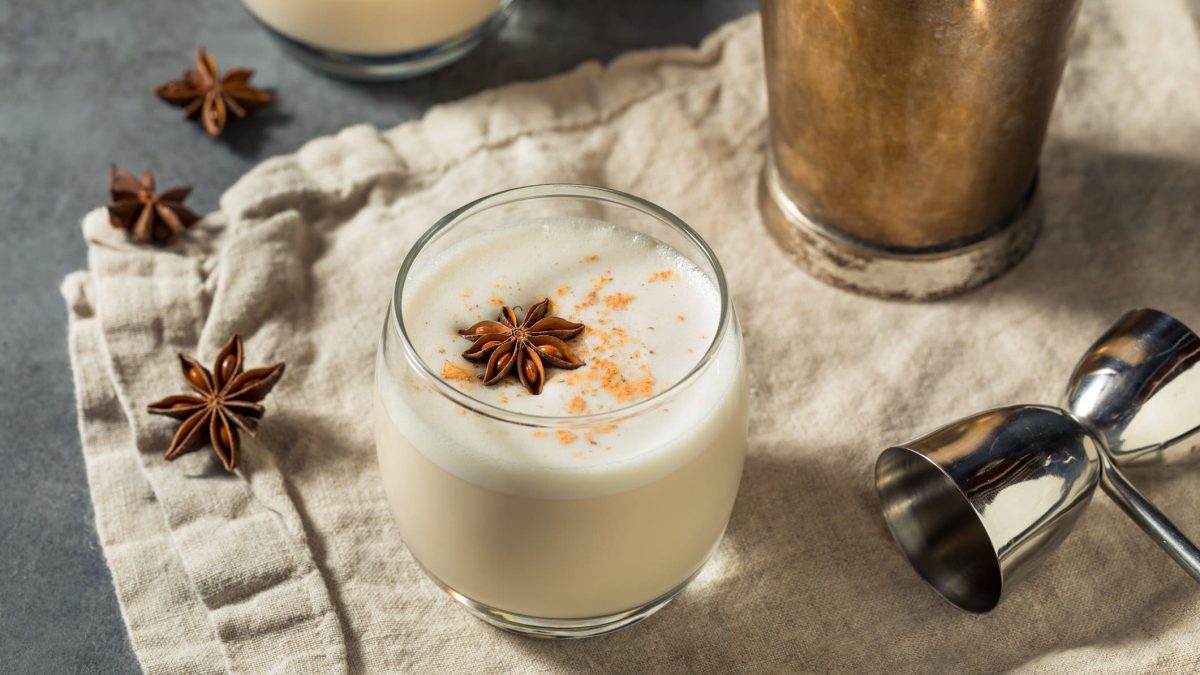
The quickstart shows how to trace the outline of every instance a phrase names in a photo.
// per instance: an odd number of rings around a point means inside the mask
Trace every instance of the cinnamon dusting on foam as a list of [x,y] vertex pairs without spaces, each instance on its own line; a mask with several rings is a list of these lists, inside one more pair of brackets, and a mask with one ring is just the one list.
[[[600,290],[614,279],[610,272],[595,278],[592,288],[575,307],[575,311],[596,307],[594,322],[607,328],[589,327],[583,334],[577,352],[588,364],[579,370],[558,372],[547,382],[547,386],[564,386],[574,389],[576,394],[567,401],[565,411],[572,415],[583,415],[589,411],[589,401],[604,391],[619,404],[626,404],[654,396],[657,380],[650,365],[644,362],[643,353],[654,354],[654,350],[638,348],[644,345],[622,326],[610,326],[613,312],[625,312],[637,296],[626,293],[615,293],[604,296],[601,304]],[[446,361],[443,367],[443,378],[449,381],[468,382],[479,378],[469,367]],[[665,270],[652,276],[656,280],[668,280],[674,272]],[[510,404],[511,398],[502,392],[496,395],[502,405]],[[565,285],[556,290],[556,296],[564,296],[570,292],[570,285]],[[496,305],[506,304],[506,299],[494,297],[488,301]],[[576,439],[572,433],[570,441],[563,441],[565,432],[558,432],[559,442],[568,443]],[[587,260],[599,256],[588,256]]]
[[[540,403],[533,407],[555,414],[578,416],[604,412],[652,397],[661,390],[655,368],[666,349],[648,318],[662,316],[658,309],[680,293],[678,285],[686,280],[672,267],[631,270],[623,258],[601,267],[565,273],[570,278],[547,284],[547,288],[527,288],[520,278],[491,279],[483,286],[497,289],[488,294],[473,292],[481,287],[478,283],[445,289],[452,295],[457,292],[467,316],[475,315],[476,320],[495,320],[495,308],[502,306],[523,306],[548,295],[553,298],[551,311],[588,325],[572,346],[585,365],[577,370],[557,370],[546,375],[546,392],[558,391],[547,401],[549,408]],[[466,391],[483,373],[476,365],[457,359],[444,361],[441,378]],[[492,395],[495,403],[518,411],[530,407],[521,387],[504,385]],[[588,445],[599,446],[595,437],[614,430],[616,426],[579,432]],[[557,441],[565,445],[580,438],[572,432],[556,432]],[[600,262],[601,254],[595,253],[574,259],[578,264]],[[691,355],[696,351],[689,345],[676,343],[672,350]],[[688,319],[684,314],[666,315],[682,322]],[[546,432],[534,431],[535,439],[547,436]],[[436,347],[437,354],[446,354],[446,347]],[[570,258],[552,265],[570,265]],[[671,327],[665,330],[670,335],[678,330]],[[459,336],[452,332],[456,348]]]
[[444,362],[441,374],[442,379],[447,381],[470,382],[475,379],[475,375],[468,367],[448,361]]
[[574,306],[574,311],[578,312],[583,309],[593,306],[599,301],[600,292],[606,284],[612,281],[612,277],[606,273],[597,278],[593,283],[593,287],[585,296],[582,301]]
[[637,297],[631,294],[617,293],[604,296],[604,304],[611,310],[624,310]]

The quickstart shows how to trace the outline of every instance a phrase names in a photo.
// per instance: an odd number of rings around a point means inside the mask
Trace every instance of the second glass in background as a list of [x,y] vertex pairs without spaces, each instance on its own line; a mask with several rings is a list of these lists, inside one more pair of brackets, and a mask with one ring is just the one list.
[[294,56],[307,64],[336,76],[353,79],[384,80],[414,77],[448,65],[462,57],[498,28],[508,16],[512,0],[241,0],[248,11]]

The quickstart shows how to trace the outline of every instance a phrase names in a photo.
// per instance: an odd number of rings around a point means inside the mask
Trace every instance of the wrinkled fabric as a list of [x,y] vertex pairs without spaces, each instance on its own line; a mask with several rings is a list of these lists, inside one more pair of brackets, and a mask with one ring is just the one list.
[[[431,109],[423,119],[382,132],[360,125],[260,164],[228,189],[215,212],[167,250],[131,245],[97,210],[83,219],[89,266],[64,280],[81,435],[99,534],[134,650],[148,673],[531,672],[977,672],[1010,669],[1055,673],[1193,671],[1200,657],[1200,597],[1193,583],[1101,495],[1057,554],[985,617],[960,613],[923,585],[893,544],[878,511],[870,473],[881,448],[968,413],[1013,402],[1057,402],[1076,357],[1126,308],[1153,305],[1200,326],[1200,56],[1195,15],[1186,3],[1095,0],[1084,5],[1042,163],[1046,229],[1031,256],[1001,280],[960,298],[929,304],[900,304],[857,297],[817,283],[793,266],[764,231],[755,202],[767,131],[758,18],[750,16],[722,28],[699,47],[637,52],[539,82],[515,84]],[[561,181],[609,186],[644,196],[678,214],[706,237],[723,262],[745,333],[752,390],[751,436],[744,478],[726,538],[698,579],[673,604],[637,627],[594,641],[544,642],[507,635],[472,618],[422,575],[393,528],[376,469],[370,418],[373,359],[395,273],[410,244],[441,215],[478,196],[519,185]],[[228,476],[206,448],[169,464],[161,457],[175,426],[144,411],[149,402],[184,389],[174,353],[194,354],[207,364],[233,331],[244,336],[248,365],[288,362],[257,438],[246,438],[241,469]],[[1200,475],[1136,473],[1134,479],[1183,529],[1200,536]]]

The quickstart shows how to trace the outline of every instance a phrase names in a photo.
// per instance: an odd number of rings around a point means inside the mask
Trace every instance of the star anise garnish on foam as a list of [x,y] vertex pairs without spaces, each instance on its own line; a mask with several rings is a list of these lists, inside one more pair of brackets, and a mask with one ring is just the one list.
[[172,105],[184,108],[187,118],[199,118],[208,134],[215,137],[221,135],[230,114],[238,118],[243,118],[251,108],[271,102],[273,97],[270,93],[253,87],[248,83],[255,71],[244,68],[234,68],[221,75],[215,61],[201,45],[197,50],[194,69],[185,69],[181,78],[156,87],[155,93],[163,100]]
[[139,179],[114,165],[111,169],[110,192],[112,203],[108,207],[109,220],[113,227],[128,230],[133,241],[144,243],[165,243],[174,239],[200,218],[182,204],[191,191],[191,186],[179,186],[157,193],[154,177],[147,169]]
[[462,355],[467,359],[477,361],[487,360],[483,384],[490,385],[498,382],[515,367],[521,382],[532,395],[541,394],[545,380],[545,364],[564,369],[575,369],[584,365],[563,340],[575,337],[585,329],[584,324],[572,322],[558,316],[548,316],[549,298],[542,300],[529,309],[522,320],[518,321],[516,311],[503,305],[497,321],[481,321],[466,329],[460,330],[459,334],[475,341]]
[[228,472],[234,470],[240,461],[239,429],[254,436],[266,409],[259,403],[270,391],[284,373],[285,363],[248,370],[243,369],[243,350],[241,338],[235,334],[225,345],[217,356],[211,372],[192,358],[179,353],[183,376],[199,395],[179,395],[169,396],[148,406],[148,412],[184,420],[163,456],[168,460],[210,444]]

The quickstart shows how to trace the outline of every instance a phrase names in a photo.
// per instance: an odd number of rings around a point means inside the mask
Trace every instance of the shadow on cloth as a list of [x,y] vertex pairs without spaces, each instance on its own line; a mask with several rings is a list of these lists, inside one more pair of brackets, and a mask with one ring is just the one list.
[[[641,625],[606,637],[583,641],[546,642],[511,636],[514,645],[566,670],[597,669],[607,672],[744,672],[751,662],[756,672],[795,672],[801,670],[876,672],[991,671],[1019,666],[1035,655],[1078,646],[1119,646],[1123,641],[1157,633],[1183,619],[1196,598],[1186,578],[1112,508],[1092,508],[1081,527],[1045,567],[1023,582],[992,614],[979,616],[955,610],[924,585],[893,545],[877,509],[867,470],[846,471],[832,456],[820,463],[787,456],[787,447],[752,453],[727,537],[707,569],[676,601]],[[1125,585],[1118,601],[1108,586],[1115,581]],[[1118,537],[1123,545],[1114,549],[1099,541]]]
[[[1015,585],[998,608],[988,615],[971,615],[952,608],[924,585],[894,546],[878,511],[870,473],[878,448],[857,447],[855,441],[818,451],[779,440],[757,443],[750,452],[739,497],[725,542],[697,581],[672,604],[640,626],[607,637],[581,642],[543,642],[511,637],[516,646],[565,669],[599,669],[609,672],[742,672],[752,662],[756,671],[832,670],[866,672],[954,671],[977,672],[1036,665],[1038,657],[1076,649],[1103,650],[1179,629],[1198,597],[1190,580],[1103,496],[1099,496],[1061,549],[1028,578]],[[1163,306],[1162,299],[1188,297],[1181,289],[1200,289],[1200,238],[1193,235],[1200,204],[1200,167],[1182,161],[1119,153],[1072,143],[1051,143],[1043,159],[1042,187],[1046,192],[1046,227],[1034,253],[1006,278],[950,303],[982,303],[999,311],[1052,314],[1078,343],[1062,350],[1079,354],[1099,332],[1129,307],[1158,306],[1200,326],[1199,306]],[[1176,514],[1200,513],[1200,492],[1183,479],[1148,484],[1164,508]],[[1063,387],[1072,363],[1062,364]]]
[[[1000,303],[1016,300],[1031,308],[1061,316],[1064,325],[1078,324],[1081,344],[1085,346],[1096,336],[1090,327],[1105,327],[1128,309],[1145,305],[1171,312],[1193,327],[1200,326],[1200,306],[1196,302],[1164,307],[1164,296],[1188,297],[1179,290],[1200,289],[1200,240],[1195,234],[1200,211],[1200,165],[1180,159],[1116,152],[1079,143],[1050,141],[1042,156],[1041,186],[1046,202],[1045,224],[1032,255],[1009,274],[980,292],[981,300]],[[959,302],[975,302],[974,295],[966,295]]]

